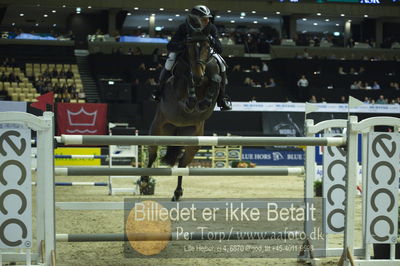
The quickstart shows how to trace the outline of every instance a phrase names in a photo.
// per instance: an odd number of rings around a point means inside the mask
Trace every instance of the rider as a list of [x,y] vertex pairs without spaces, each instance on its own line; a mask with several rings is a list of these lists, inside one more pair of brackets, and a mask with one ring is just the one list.
[[[222,80],[220,90],[217,101],[217,104],[221,110],[231,110],[232,108],[229,98],[225,96],[225,87],[227,83],[226,66],[224,59],[218,54],[222,53],[222,46],[218,38],[217,28],[210,22],[211,14],[209,8],[203,5],[197,5],[191,10],[191,14],[194,15],[199,16],[203,27],[203,32],[209,33],[210,46],[211,46],[213,55],[216,59],[220,67]],[[159,102],[166,81],[171,75],[171,70],[175,62],[178,53],[184,49],[184,41],[188,33],[186,23],[182,23],[178,28],[178,29],[168,44],[167,47],[169,55],[166,61],[165,66],[161,72],[159,79],[159,86],[152,92],[152,97],[155,101]]]

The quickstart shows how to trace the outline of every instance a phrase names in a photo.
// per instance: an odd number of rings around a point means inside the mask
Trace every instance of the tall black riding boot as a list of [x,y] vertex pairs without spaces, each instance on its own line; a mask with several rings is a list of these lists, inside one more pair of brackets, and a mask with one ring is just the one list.
[[161,98],[162,93],[167,79],[171,76],[171,71],[167,70],[164,67],[161,71],[159,78],[159,84],[153,91],[151,97],[151,99],[157,102],[159,102]]
[[226,94],[225,96],[225,90],[227,82],[227,79],[226,72],[222,72],[221,75],[222,79],[219,94],[217,100],[217,104],[221,111],[225,111],[230,110],[232,109],[232,105],[230,99]]

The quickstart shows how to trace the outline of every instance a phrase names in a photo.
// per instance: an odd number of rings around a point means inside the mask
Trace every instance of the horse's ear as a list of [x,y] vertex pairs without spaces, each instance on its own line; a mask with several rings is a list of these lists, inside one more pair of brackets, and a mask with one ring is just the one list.
[[198,16],[190,14],[189,14],[186,19],[186,25],[188,29],[189,32],[193,32],[201,30],[201,22]]

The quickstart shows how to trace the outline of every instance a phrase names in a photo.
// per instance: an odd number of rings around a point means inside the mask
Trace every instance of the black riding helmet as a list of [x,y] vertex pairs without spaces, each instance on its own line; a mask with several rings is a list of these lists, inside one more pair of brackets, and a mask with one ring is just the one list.
[[196,15],[200,17],[206,17],[210,18],[212,17],[211,12],[209,8],[203,5],[197,5],[191,9],[191,14]]

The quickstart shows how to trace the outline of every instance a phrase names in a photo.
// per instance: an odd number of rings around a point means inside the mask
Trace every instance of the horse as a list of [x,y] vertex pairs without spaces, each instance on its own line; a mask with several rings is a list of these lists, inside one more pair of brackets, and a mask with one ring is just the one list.
[[[202,32],[200,20],[195,16],[189,15],[186,24],[189,32],[184,50],[177,60],[172,72],[173,74],[166,82],[161,99],[157,107],[155,115],[150,128],[150,135],[159,136],[204,136],[204,122],[212,115],[216,102],[219,91],[221,81],[220,68],[217,61],[212,55],[210,44],[207,34]],[[178,167],[187,167],[192,161],[199,148],[196,146],[168,146],[166,154],[162,159],[163,162],[172,167],[178,162]],[[158,146],[148,146],[148,159],[147,168],[151,168],[157,157]],[[172,197],[172,201],[178,201],[183,194],[182,183],[182,176],[178,176],[177,186]],[[146,194],[146,187],[148,186],[149,176],[141,176],[139,181],[141,194]]]

